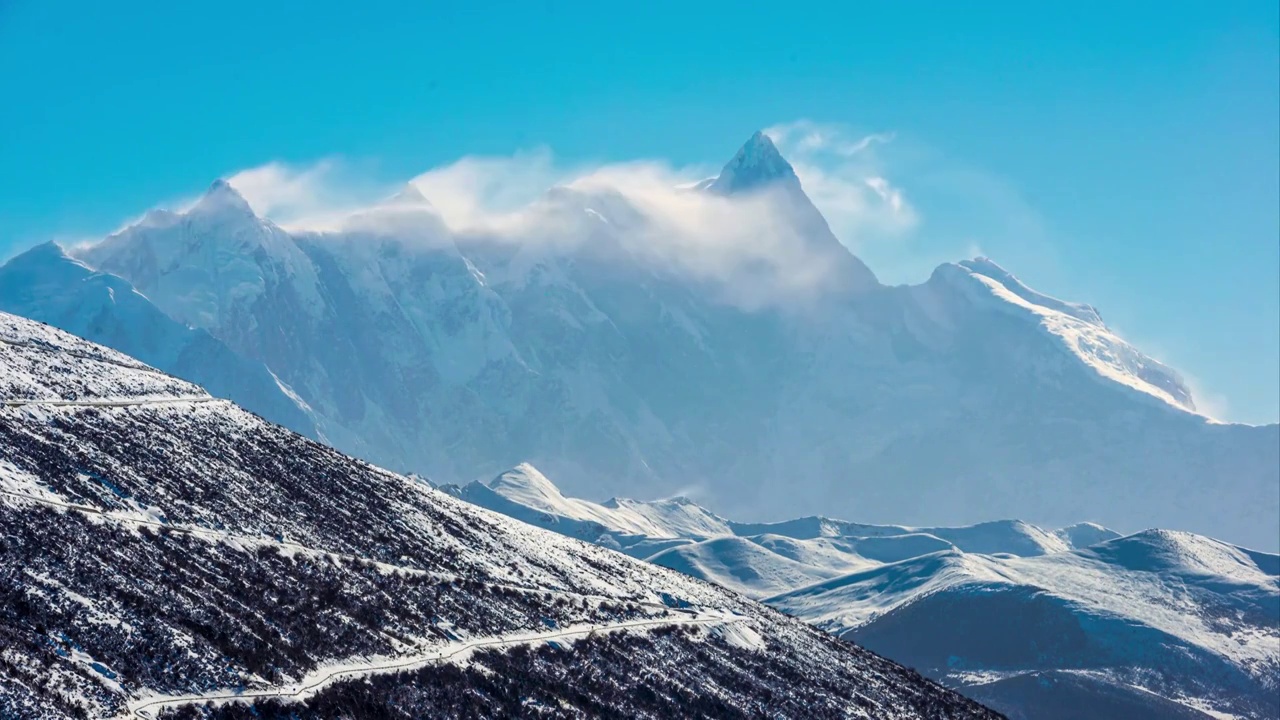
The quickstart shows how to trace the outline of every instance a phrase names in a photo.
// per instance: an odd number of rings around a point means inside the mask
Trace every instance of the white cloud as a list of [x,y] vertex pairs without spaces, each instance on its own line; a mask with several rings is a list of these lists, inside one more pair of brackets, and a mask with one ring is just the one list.
[[593,243],[598,251],[620,252],[647,265],[722,284],[729,300],[748,307],[814,292],[832,280],[829,253],[842,251],[832,243],[815,243],[813,237],[805,237],[786,193],[765,193],[743,198],[722,196],[689,189],[690,181],[705,177],[706,167],[675,168],[663,161],[641,161],[591,166],[564,167],[548,151],[503,158],[467,158],[415,178],[412,183],[428,197],[450,227],[462,237],[520,245],[536,253]]
[[795,152],[807,154],[822,153],[829,153],[844,157],[853,157],[870,149],[873,145],[889,143],[894,139],[894,133],[873,133],[854,138],[850,137],[852,133],[846,126],[833,123],[821,123],[804,119],[769,127],[765,132],[780,148],[788,148]]
[[332,229],[344,218],[393,193],[394,187],[362,175],[337,158],[328,158],[310,164],[296,165],[274,162],[240,171],[227,178],[227,182],[243,196],[256,213],[289,228]]
[[875,243],[904,237],[917,227],[920,218],[902,190],[887,178],[888,171],[877,150],[895,140],[892,133],[857,135],[841,125],[800,120],[771,127],[765,131],[792,164],[806,192],[826,217],[836,235],[853,250],[859,251]]
[[1179,371],[1184,383],[1189,390],[1198,412],[1212,419],[1220,421],[1231,416],[1231,410],[1228,399],[1224,394],[1212,391],[1204,385],[1196,378],[1183,371]]
[[1176,358],[1169,348],[1155,338],[1132,333],[1112,322],[1108,322],[1108,328],[1135,348],[1140,348],[1142,353],[1171,369],[1181,378],[1182,383],[1189,392],[1198,413],[1216,421],[1222,421],[1230,416],[1231,408],[1227,397],[1205,385],[1198,377],[1186,371],[1180,363],[1175,362]]
[[519,152],[511,156],[465,157],[451,164],[432,169],[412,179],[411,183],[428,199],[450,226],[459,229],[487,225],[497,218],[514,214],[532,204],[550,188],[571,178],[574,169],[557,166],[550,149],[541,148],[528,152]]
[[[324,232],[345,229],[466,242],[477,240],[515,244],[540,251],[595,242],[662,268],[722,284],[733,302],[754,305],[813,292],[831,282],[833,242],[815,242],[811,229],[804,229],[786,193],[753,194],[748,197],[725,197],[690,189],[689,184],[713,173],[712,166],[675,167],[662,159],[615,163],[564,163],[545,147],[504,156],[468,157],[427,171],[408,181],[430,204],[393,210],[380,203],[404,187],[405,181],[385,182],[354,171],[335,157],[304,166],[275,162],[238,172],[227,179],[258,213],[289,229]],[[876,157],[875,150],[893,139],[888,135],[853,136],[837,127],[803,121],[775,127],[768,131],[797,170],[807,194],[825,214],[838,238],[853,247],[909,231],[916,224],[916,213]],[[427,231],[414,232],[413,224],[422,224]]]
[[328,181],[334,166],[334,160],[324,160],[300,169],[276,162],[241,171],[228,178],[228,182],[249,201],[254,210],[262,215],[278,217],[282,214],[301,213],[311,210],[324,210],[323,202],[326,191],[332,183]]

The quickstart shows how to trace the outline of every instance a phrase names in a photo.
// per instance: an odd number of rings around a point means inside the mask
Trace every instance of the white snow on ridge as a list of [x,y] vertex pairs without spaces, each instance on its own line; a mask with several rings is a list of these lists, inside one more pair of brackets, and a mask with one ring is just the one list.
[[768,604],[836,633],[862,627],[888,612],[929,596],[950,593],[960,596],[996,587],[1029,588],[1063,599],[1087,615],[1116,618],[1158,631],[1226,658],[1244,668],[1280,668],[1280,626],[1274,616],[1269,627],[1247,617],[1259,610],[1234,609],[1225,616],[1210,603],[1219,592],[1238,599],[1246,607],[1257,604],[1263,615],[1280,611],[1280,579],[1276,575],[1277,556],[1247,551],[1190,533],[1150,530],[1078,550],[1033,557],[998,557],[950,552],[913,558],[821,582],[767,599]]
[[763,599],[766,603],[834,633],[838,633],[861,626],[883,614],[912,600],[958,582],[975,582],[1008,583],[1003,575],[992,570],[984,557],[953,551],[943,551],[880,566],[819,582]]
[[108,273],[98,272],[66,254],[60,247],[51,242],[36,246],[0,266],[0,310],[50,325],[87,340],[108,343],[113,349],[129,356],[127,362],[146,364],[200,385],[211,394],[231,399],[263,417],[310,436],[319,437],[311,408],[263,364],[243,357],[204,330],[193,328],[168,316],[124,279]]
[[[215,329],[228,320],[228,311],[249,306],[275,284],[286,284],[298,295],[297,311],[311,316],[323,309],[315,267],[288,233],[270,221],[259,218],[241,195],[224,180],[216,180],[195,205],[181,213],[150,213],[142,223],[122,229],[91,248],[82,249],[86,261],[91,254],[118,251],[142,267],[167,270],[147,292],[149,298],[177,320],[198,328]],[[259,265],[261,258],[270,258],[270,265]],[[137,278],[125,278],[137,286]]]
[[1032,315],[1048,333],[1060,340],[1066,350],[1102,377],[1153,397],[1188,412],[1198,413],[1190,392],[1177,372],[1145,355],[1110,330],[1091,306],[1065,302],[1033,291],[987,257],[941,266],[937,271],[960,282],[954,284],[964,289],[969,297],[981,302],[983,297],[975,292],[980,287],[993,299],[1000,301],[999,305],[987,304],[1007,312],[1021,311]]
[[[826,579],[843,573],[874,566],[874,562],[824,545],[826,540],[796,540],[779,536],[761,536],[754,538],[725,536],[668,549],[647,558],[652,562],[704,579],[748,596],[759,598]],[[778,545],[790,546],[780,552]]]
[[774,523],[740,523],[729,521],[684,498],[650,501],[614,498],[602,503],[565,496],[551,480],[528,462],[493,478],[449,490],[469,502],[568,536],[589,540],[728,587],[751,597],[767,597],[838,576],[941,551],[1016,556],[1034,556],[1057,553],[1119,535],[1098,525],[1084,524],[1052,532],[1020,521],[998,521],[960,527],[921,527],[858,524],[819,516]]
[[[899,525],[877,525],[851,522],[820,516],[811,516],[794,520],[768,523],[729,523],[733,533],[744,536],[771,533],[803,540],[822,538],[851,538],[860,541],[862,550],[879,559],[880,553],[897,551],[908,552],[912,556],[954,547],[965,552],[990,554],[1005,553],[1021,556],[1046,554],[1070,549],[1074,545],[1066,537],[1019,520],[1001,520],[954,527],[918,527]],[[912,552],[908,547],[923,547],[935,544],[930,550]],[[1101,534],[1119,535],[1097,525]],[[892,547],[901,543],[901,548]]]
[[[531,464],[524,463],[489,480],[476,482],[460,490],[465,499],[537,525],[549,527],[565,534],[577,535],[578,533],[553,526],[565,524],[577,526],[587,525],[596,526],[603,532],[660,539],[696,537],[711,537],[730,533],[726,521],[694,504],[681,498],[652,502],[643,502],[614,498],[602,504],[564,496],[556,486]],[[490,493],[498,497],[484,497]]]
[[0,313],[0,342],[12,346],[34,348],[44,348],[71,356],[115,365],[119,367],[158,372],[133,358],[100,345],[94,344],[64,332],[59,331],[45,324],[7,313]]
[[[679,537],[689,542],[660,550],[646,559],[759,598],[828,629],[848,630],[925,594],[975,583],[1043,588],[1080,605],[1119,617],[1132,617],[1150,626],[1244,662],[1280,659],[1263,644],[1221,634],[1188,613],[1190,607],[1179,589],[1193,583],[1229,583],[1269,597],[1278,592],[1276,556],[1242,549],[1194,534],[1152,530],[1125,537],[1094,523],[1082,523],[1051,532],[1021,521],[1001,521],[954,528],[868,525],[816,517],[778,523],[737,523],[725,520],[688,501],[611,500],[606,505],[564,496],[546,476],[527,463],[482,484],[505,502],[493,509],[563,532],[574,522],[597,524],[602,531],[668,540]],[[474,503],[486,498],[462,494]]]
[[1100,327],[1106,327],[1096,308],[1088,305],[1063,301],[1041,293],[1027,286],[1006,270],[987,257],[978,257],[956,263],[975,274],[993,280],[1029,304],[1054,310],[1071,316],[1083,322]]
[[[652,501],[612,498],[602,503],[567,496],[537,468],[526,462],[489,480],[476,481],[453,492],[468,501],[530,523],[575,537],[596,540],[601,536],[613,536],[626,552],[638,556],[653,543],[628,550],[628,539],[642,537],[650,541],[677,540],[693,543],[733,537],[750,539],[758,548],[743,548],[740,552],[755,553],[758,549],[804,565],[829,568],[834,575],[873,563],[890,561],[953,548],[974,553],[1006,553],[1021,556],[1067,551],[1075,546],[1073,538],[1100,540],[1119,535],[1096,524],[1092,533],[1072,530],[1048,531],[1021,521],[998,521],[958,527],[923,527],[860,524],[818,516],[773,523],[741,523],[729,521],[683,497]],[[674,553],[707,553],[689,546]],[[716,547],[726,551],[735,543],[720,543]]]
[[5,313],[0,313],[0,401],[88,401],[95,402],[160,400],[182,398],[202,399],[210,397],[200,387],[164,374],[129,357],[54,330],[46,325]]
[[1120,537],[1119,533],[1095,523],[1083,522],[1059,529],[1054,533],[1069,545],[1076,548],[1082,548]]

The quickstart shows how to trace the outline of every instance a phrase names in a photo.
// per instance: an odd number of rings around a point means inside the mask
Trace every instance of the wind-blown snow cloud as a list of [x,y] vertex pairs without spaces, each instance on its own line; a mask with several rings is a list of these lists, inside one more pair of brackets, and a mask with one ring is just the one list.
[[323,160],[305,168],[295,169],[276,162],[238,172],[229,179],[229,183],[247,199],[258,213],[269,216],[277,215],[283,212],[327,211],[324,203],[333,184],[331,178],[335,165],[333,160]]
[[[405,182],[377,182],[358,175],[340,160],[330,159],[304,166],[273,163],[239,172],[228,179],[258,213],[291,230],[317,232],[348,230],[404,236],[406,227],[420,218],[432,228],[416,235],[459,242],[482,241],[516,244],[539,252],[596,243],[701,280],[722,282],[734,302],[755,305],[822,289],[831,278],[833,244],[815,243],[811,230],[798,223],[794,205],[780,192],[728,197],[691,188],[696,181],[718,173],[718,166],[676,167],[662,159],[616,163],[565,163],[544,147],[507,156],[469,157],[427,171],[407,181],[423,197],[410,207],[384,201],[404,189]],[[875,148],[893,140],[889,135],[852,136],[837,127],[801,122],[773,127],[769,132],[794,166],[808,195],[826,216],[838,239],[853,248],[907,232],[916,224],[916,212],[877,158]]]
[[800,120],[768,128],[766,132],[792,164],[806,192],[826,217],[836,235],[855,252],[870,243],[905,236],[917,226],[919,218],[902,190],[886,177],[887,169],[877,150],[894,141],[894,135],[886,133],[857,136],[841,125]]
[[[567,162],[545,147],[499,156],[466,156],[408,179],[429,202],[438,220],[424,233],[412,225],[425,215],[418,207],[395,215],[379,204],[402,190],[407,180],[382,177],[370,167],[335,157],[308,164],[267,163],[227,177],[258,213],[293,231],[361,230],[367,233],[406,234],[448,243],[457,235],[488,234],[490,239],[553,247],[581,242],[580,227],[560,227],[550,220],[566,220],[549,209],[552,188],[592,191],[597,203],[645,208],[647,235],[633,235],[632,243],[698,274],[715,276],[772,263],[779,282],[794,287],[812,286],[824,272],[790,242],[794,230],[777,211],[781,205],[740,199],[733,204],[687,187],[720,171],[720,163],[680,167],[658,158],[618,163]],[[1055,276],[1055,255],[1036,212],[1006,181],[966,166],[917,141],[890,133],[858,133],[843,125],[799,120],[776,125],[766,130],[795,169],[808,196],[823,213],[837,238],[891,284],[923,281],[939,263],[966,256],[966,248],[976,242],[1012,266],[1049,283]],[[199,198],[187,198],[161,205],[179,211]],[[919,211],[928,208],[928,226]],[[605,187],[616,191],[610,201]]]
[[368,205],[386,191],[385,184],[360,176],[339,159],[328,158],[310,164],[296,165],[274,162],[240,171],[226,179],[249,203],[258,214],[291,228],[334,228],[346,217]]
[[551,151],[545,147],[518,153],[511,156],[468,156],[450,164],[434,168],[412,179],[411,183],[429,200],[450,227],[460,229],[490,225],[497,219],[515,214],[532,204],[551,188],[572,179],[574,175],[588,170],[558,165]]
[[706,167],[676,168],[659,160],[566,168],[555,163],[550,153],[541,152],[505,158],[468,158],[417,177],[412,182],[463,242],[476,239],[520,245],[535,255],[540,251],[576,249],[594,243],[590,250],[623,252],[627,257],[703,280],[722,283],[730,301],[751,307],[819,291],[831,278],[830,252],[839,251],[838,246],[816,244],[800,226],[785,194],[767,192],[746,197],[727,197],[694,189],[690,185],[709,174]]

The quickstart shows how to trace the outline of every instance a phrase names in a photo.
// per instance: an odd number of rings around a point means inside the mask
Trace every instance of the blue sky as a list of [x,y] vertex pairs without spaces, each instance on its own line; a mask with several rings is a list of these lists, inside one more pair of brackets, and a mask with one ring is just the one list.
[[84,238],[109,231],[154,204],[197,193],[215,178],[277,160],[299,168],[332,157],[377,179],[405,179],[467,155],[500,156],[547,147],[562,164],[661,159],[676,166],[717,166],[754,130],[807,119],[856,139],[875,132],[894,138],[876,155],[877,169],[901,191],[918,219],[909,231],[849,241],[887,282],[920,281],[939,262],[982,251],[1041,291],[1093,304],[1125,337],[1189,375],[1203,403],[1229,420],[1275,422],[1280,413],[1280,15],[1274,2],[983,3],[981,8],[939,3],[603,3],[569,2],[451,3],[311,2],[119,3],[0,0],[0,259],[42,240]]

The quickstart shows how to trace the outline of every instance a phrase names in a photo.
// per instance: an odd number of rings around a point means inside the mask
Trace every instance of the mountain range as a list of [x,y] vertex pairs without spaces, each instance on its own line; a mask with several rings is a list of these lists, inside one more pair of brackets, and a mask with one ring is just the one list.
[[[1192,531],[1271,551],[1280,546],[1280,427],[1220,423],[1197,412],[1191,392],[1176,372],[1136,350],[1108,328],[1095,308],[1043,296],[985,257],[940,266],[922,285],[886,286],[839,242],[767,135],[754,135],[715,178],[677,191],[678,203],[703,210],[707,222],[686,229],[675,214],[625,189],[576,184],[553,188],[505,228],[453,228],[414,186],[325,230],[286,229],[258,215],[230,184],[218,180],[194,206],[180,212],[157,210],[100,242],[63,251],[45,245],[9,261],[0,288],[0,309],[26,314],[144,359],[286,426],[385,467],[459,485],[532,460],[575,495],[660,497],[693,487],[718,512],[756,522],[815,513],[894,519],[919,525],[970,524],[1002,516],[1061,526],[1084,516],[1126,531],[1156,526]],[[726,237],[698,244],[697,238],[726,227]]]
[[170,318],[120,277],[95,271],[68,256],[60,247],[51,242],[37,246],[0,267],[0,307],[14,314],[68,330],[81,337],[90,337],[123,353],[201,385],[217,396],[234,399],[253,412],[308,436],[319,437],[311,409],[261,363],[246,359],[204,330],[191,327]]
[[1280,558],[1185,532],[1148,530],[1125,536],[1091,522],[1049,531],[1021,521],[999,521],[964,527],[910,527],[862,524],[817,516],[773,523],[740,523],[724,519],[682,497],[650,502],[614,498],[601,504],[566,496],[534,466],[523,464],[491,479],[443,489],[464,499],[534,525],[610,547],[736,591],[898,661],[1013,718],[1271,718],[1280,712]]
[[0,312],[0,653],[0,716],[8,718],[486,717],[995,718],[1000,716],[889,661],[714,585],[486,511],[412,479],[354,460],[129,357],[35,322]]
[[1181,376],[1124,341],[1093,307],[1040,294],[986,257],[943,264],[921,285],[887,286],[838,240],[771,139],[757,132],[712,179],[675,188],[572,181],[508,216],[459,227],[414,186],[324,226],[282,226],[258,214],[230,183],[220,180],[185,210],[156,210],[99,242],[66,248],[47,242],[0,265],[0,644],[0,716],[247,717],[317,716],[503,715],[773,717],[989,717],[982,704],[1013,717],[1260,718],[1280,716],[1280,427],[1222,423],[1201,413]]

